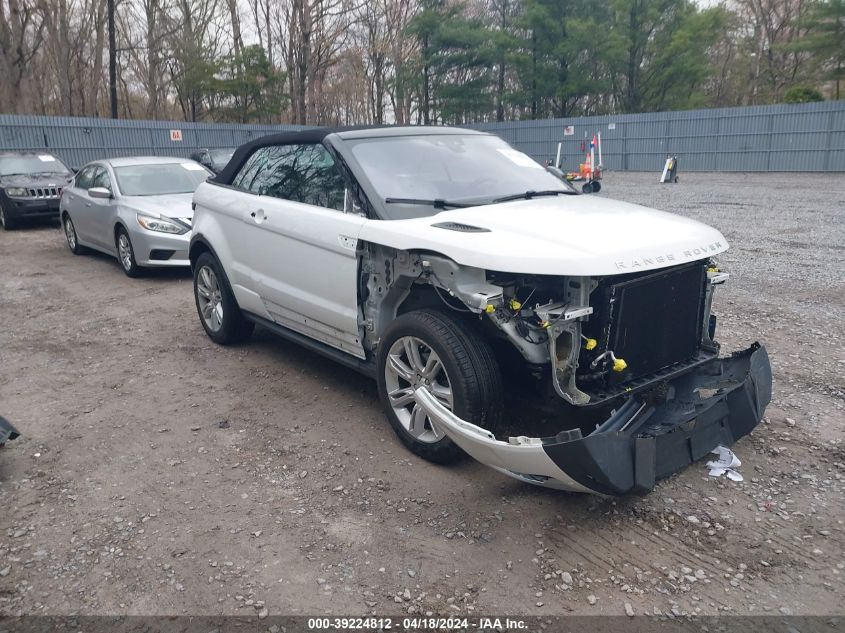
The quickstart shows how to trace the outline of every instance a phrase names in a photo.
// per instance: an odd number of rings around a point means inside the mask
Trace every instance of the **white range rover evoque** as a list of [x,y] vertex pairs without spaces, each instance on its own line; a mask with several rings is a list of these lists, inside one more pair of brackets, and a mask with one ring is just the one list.
[[[223,172],[197,189],[190,252],[198,317],[209,337],[220,345],[243,341],[257,324],[375,378],[386,415],[401,441],[422,458],[445,464],[465,454],[524,482],[568,490],[618,495],[649,492],[658,480],[705,456],[718,445],[729,446],[757,426],[771,397],[772,372],[765,349],[759,345],[720,359],[711,305],[714,288],[728,279],[710,259],[729,247],[716,229],[686,218],[622,202],[583,195],[495,136],[464,129],[432,127],[380,127],[307,130],[263,137],[239,148]],[[519,403],[512,416],[503,416],[505,399]]]

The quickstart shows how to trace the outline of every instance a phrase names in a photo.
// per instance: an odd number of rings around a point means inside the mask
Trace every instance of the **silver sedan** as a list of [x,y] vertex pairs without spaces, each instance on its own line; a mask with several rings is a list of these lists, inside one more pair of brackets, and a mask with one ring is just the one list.
[[193,212],[192,195],[195,189],[212,174],[200,164],[188,159],[156,157],[135,157],[95,161],[82,168],[62,193],[60,207],[62,223],[69,248],[76,255],[90,248],[115,256],[128,276],[136,277],[147,267],[190,266],[188,254]]

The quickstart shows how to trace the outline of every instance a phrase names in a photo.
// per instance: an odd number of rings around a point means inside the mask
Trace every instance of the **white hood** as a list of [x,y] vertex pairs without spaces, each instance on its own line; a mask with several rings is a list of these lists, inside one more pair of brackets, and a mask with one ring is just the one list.
[[[440,253],[462,265],[505,272],[583,276],[619,274],[660,268],[704,258],[727,250],[728,243],[719,231],[699,222],[676,215],[632,204],[594,196],[583,195],[539,198],[485,206],[444,211],[432,216],[405,220],[365,222],[359,235],[362,240],[403,250],[425,250]],[[454,222],[486,229],[490,232],[461,232],[431,226],[443,222]]]
[[124,199],[127,204],[137,211],[152,216],[163,216],[187,220],[191,220],[193,216],[192,201],[193,193],[181,194],[160,195],[148,196],[128,196]]

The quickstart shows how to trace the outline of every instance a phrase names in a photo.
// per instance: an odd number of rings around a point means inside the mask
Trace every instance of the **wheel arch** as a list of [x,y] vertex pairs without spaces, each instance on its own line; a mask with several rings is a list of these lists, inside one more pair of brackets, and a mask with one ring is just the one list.
[[415,310],[436,309],[451,312],[450,306],[460,312],[459,304],[451,305],[435,286],[433,279],[441,279],[441,284],[450,284],[455,277],[453,273],[461,266],[446,254],[429,250],[401,250],[368,242],[363,248],[359,290],[359,300],[370,330],[376,341],[380,339],[390,322],[402,315]]
[[207,252],[211,254],[218,262],[222,263],[214,248],[210,244],[206,238],[201,234],[196,234],[192,236],[189,247],[189,259],[192,271],[194,269],[196,262],[201,255]]
[[127,226],[125,224],[122,219],[117,219],[115,222],[112,233],[113,235],[113,240],[115,247],[117,243],[118,233],[121,229],[127,233],[127,237],[129,235],[129,231]]

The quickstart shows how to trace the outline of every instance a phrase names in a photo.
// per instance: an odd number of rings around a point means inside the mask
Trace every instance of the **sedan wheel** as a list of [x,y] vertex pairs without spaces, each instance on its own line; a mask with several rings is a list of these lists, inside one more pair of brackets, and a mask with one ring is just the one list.
[[69,215],[65,214],[63,221],[63,226],[65,235],[69,249],[75,254],[80,254],[83,249],[79,244],[75,227]]
[[116,242],[119,260],[123,269],[127,276],[134,278],[140,276],[141,270],[135,261],[134,251],[129,237],[124,227],[118,228]]
[[451,383],[441,360],[431,347],[418,338],[411,336],[405,336],[395,340],[388,353],[388,361],[384,367],[387,396],[394,413],[404,429],[419,442],[433,443],[443,439],[444,435],[437,428],[416,401],[415,394],[416,389],[423,387],[431,393],[450,411],[453,405]]

